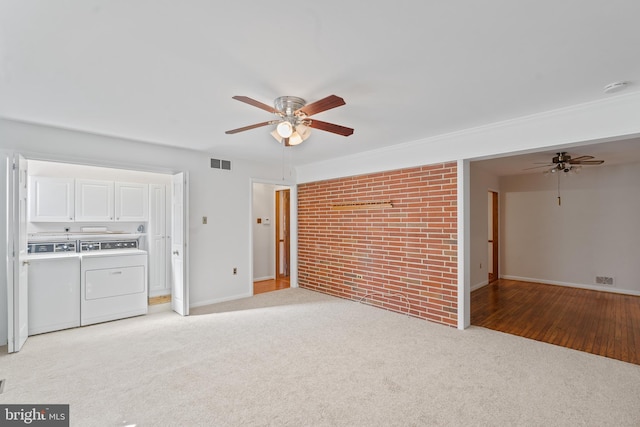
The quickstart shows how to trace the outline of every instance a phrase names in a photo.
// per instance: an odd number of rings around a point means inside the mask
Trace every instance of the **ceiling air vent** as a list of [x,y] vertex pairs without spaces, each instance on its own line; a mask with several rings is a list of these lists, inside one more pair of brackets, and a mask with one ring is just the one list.
[[211,168],[217,169],[230,170],[231,170],[231,161],[227,160],[223,160],[211,158]]

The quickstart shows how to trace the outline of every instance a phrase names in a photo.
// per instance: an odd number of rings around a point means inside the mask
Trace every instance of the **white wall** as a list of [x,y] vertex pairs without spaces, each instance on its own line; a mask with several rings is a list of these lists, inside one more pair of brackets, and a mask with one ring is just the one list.
[[[583,167],[581,173],[574,175],[560,174],[560,190],[562,205],[557,204],[557,174],[532,174],[500,178],[502,227],[502,277],[607,290],[611,290],[640,295],[640,163],[621,165]],[[613,286],[595,285],[595,276],[607,276],[616,278]]]
[[488,283],[488,246],[487,242],[488,238],[488,214],[489,210],[488,201],[488,190],[498,191],[500,186],[498,177],[480,167],[473,161],[470,166],[471,173],[470,186],[470,226],[469,237],[471,241],[470,250],[470,282],[472,291]]
[[[190,300],[192,306],[200,305],[252,295],[250,226],[251,179],[282,180],[282,165],[256,163],[233,158],[231,171],[210,168],[210,160],[215,154],[178,149],[122,139],[23,123],[0,119],[0,148],[19,152],[29,159],[49,160],[163,173],[188,172],[190,184],[190,227],[189,231],[190,247]],[[6,294],[0,302],[0,318],[6,318]],[[0,324],[0,344],[6,341],[6,327],[2,329]],[[208,225],[202,225],[202,216],[208,216]],[[0,258],[5,259],[6,249],[2,246]],[[239,270],[237,276],[232,274],[234,266]],[[6,208],[4,198],[0,210]],[[288,173],[294,179],[294,173]]]

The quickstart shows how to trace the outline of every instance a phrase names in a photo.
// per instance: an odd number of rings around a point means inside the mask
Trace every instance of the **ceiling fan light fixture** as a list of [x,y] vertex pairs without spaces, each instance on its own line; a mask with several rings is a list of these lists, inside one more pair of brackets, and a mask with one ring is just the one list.
[[289,138],[289,145],[293,146],[296,145],[297,145],[303,142],[303,139],[301,135],[297,132],[293,132],[291,136]]
[[288,121],[285,120],[277,124],[276,130],[279,136],[283,138],[290,138],[294,130],[292,124]]
[[282,143],[283,139],[278,133],[277,130],[273,130],[271,133],[271,134],[278,143]]
[[296,132],[301,136],[302,140],[303,141],[307,139],[310,135],[311,131],[310,127],[303,124],[298,124],[296,127]]

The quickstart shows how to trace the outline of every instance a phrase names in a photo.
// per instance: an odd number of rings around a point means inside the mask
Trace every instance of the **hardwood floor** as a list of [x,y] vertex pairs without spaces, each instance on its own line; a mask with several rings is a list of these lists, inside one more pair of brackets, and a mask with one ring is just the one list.
[[471,324],[478,326],[566,347],[640,365],[640,297],[627,295],[551,285],[501,279],[471,293]]
[[168,303],[171,301],[171,295],[162,295],[164,296],[149,297],[148,300],[148,305],[154,305]]
[[269,292],[277,290],[289,288],[290,284],[289,278],[282,279],[273,279],[254,282],[254,295],[262,293]]

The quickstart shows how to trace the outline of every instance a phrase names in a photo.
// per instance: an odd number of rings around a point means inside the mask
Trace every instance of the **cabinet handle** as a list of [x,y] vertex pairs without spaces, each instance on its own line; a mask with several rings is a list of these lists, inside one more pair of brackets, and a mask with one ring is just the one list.
[[173,255],[179,255],[179,252],[177,251],[173,251]]

